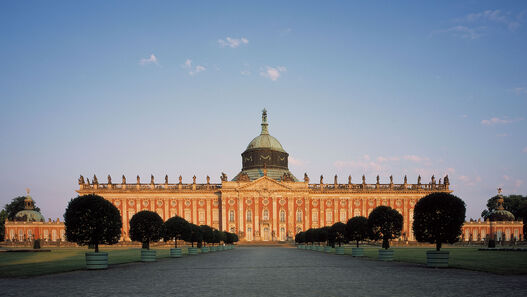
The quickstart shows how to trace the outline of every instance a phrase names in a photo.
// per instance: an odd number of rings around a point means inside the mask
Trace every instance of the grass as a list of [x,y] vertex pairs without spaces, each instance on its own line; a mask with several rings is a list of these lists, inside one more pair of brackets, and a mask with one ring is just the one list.
[[[85,248],[55,248],[48,252],[12,252],[0,252],[0,277],[24,277],[71,271],[76,270],[85,269],[86,265],[85,260],[85,253],[92,251]],[[106,248],[99,251],[108,253],[109,264],[117,264],[135,262],[140,261],[140,248]],[[153,249],[157,251],[157,258],[164,258],[169,257],[169,249]],[[183,248],[183,254],[187,253],[186,248]]]
[[[450,251],[449,267],[456,268],[487,272],[506,275],[527,274],[527,252],[499,251],[480,251],[476,248],[444,248],[440,250]],[[394,261],[407,262],[421,264],[426,264],[426,251],[434,249],[426,248],[394,248]],[[364,254],[367,258],[377,259],[378,252],[378,248],[364,248]],[[351,248],[346,248],[346,254],[351,254]]]

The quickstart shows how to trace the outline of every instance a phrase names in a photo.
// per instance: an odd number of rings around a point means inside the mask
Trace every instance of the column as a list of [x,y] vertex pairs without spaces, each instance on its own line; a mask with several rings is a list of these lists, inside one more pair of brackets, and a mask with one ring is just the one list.
[[[278,236],[277,223],[277,199],[276,197],[272,197],[272,223],[271,232],[274,231],[275,236]],[[271,235],[271,239],[273,239],[272,234]]]

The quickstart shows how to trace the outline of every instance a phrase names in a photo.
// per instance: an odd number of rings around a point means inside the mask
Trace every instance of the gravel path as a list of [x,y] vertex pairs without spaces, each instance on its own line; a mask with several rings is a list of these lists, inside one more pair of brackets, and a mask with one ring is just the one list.
[[527,276],[505,276],[455,269],[431,269],[418,265],[394,262],[388,263],[383,262],[288,248],[252,247],[240,247],[233,250],[186,257],[177,259],[162,259],[155,263],[133,263],[114,266],[104,271],[79,271],[22,279],[0,279],[0,295],[5,296],[218,296],[527,296]]

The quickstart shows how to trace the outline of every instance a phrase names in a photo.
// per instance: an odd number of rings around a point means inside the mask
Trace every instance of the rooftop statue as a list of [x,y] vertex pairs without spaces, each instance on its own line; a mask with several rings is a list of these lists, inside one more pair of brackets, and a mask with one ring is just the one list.
[[362,183],[365,184],[366,182],[365,176],[363,173],[362,179]]
[[405,175],[404,178],[404,184],[407,184],[407,175]]
[[136,180],[137,178],[137,184],[140,184],[140,178],[138,174]]
[[320,184],[323,184],[323,175],[321,175],[320,178]]
[[93,184],[98,184],[98,180],[95,174],[93,177],[93,182],[92,180]]
[[447,174],[444,179],[444,184],[449,185],[449,179],[448,174]]
[[180,174],[179,178],[179,182],[181,185],[182,181],[182,177]]
[[309,178],[306,172],[304,175],[304,182],[309,183]]
[[337,184],[337,175],[335,175],[334,178],[334,184]]
[[418,178],[418,182],[417,180],[418,185],[421,185],[421,177],[419,174]]
[[154,184],[154,177],[152,173],[151,176],[151,184]]
[[81,185],[85,184],[84,178],[81,174],[80,177],[78,181],[79,185]]
[[193,184],[197,183],[196,182],[196,177],[194,174],[193,179]]
[[431,178],[431,183],[434,184],[435,184],[435,177],[433,174]]
[[166,173],[165,178],[165,184],[168,184],[168,176]]
[[108,184],[112,184],[112,182],[110,174],[109,173],[107,177],[108,181]]
[[378,174],[376,178],[377,184],[379,184],[380,180],[380,179]]
[[349,175],[348,180],[348,184],[351,184],[352,179],[351,175]]
[[227,175],[223,172],[221,174],[220,180],[224,182],[226,182],[228,178],[227,179]]
[[122,176],[122,184],[126,184],[126,178],[124,174]]
[[393,184],[393,177],[394,176],[390,175],[390,184]]
[[210,184],[210,176],[207,175],[206,177],[207,183],[208,184]]

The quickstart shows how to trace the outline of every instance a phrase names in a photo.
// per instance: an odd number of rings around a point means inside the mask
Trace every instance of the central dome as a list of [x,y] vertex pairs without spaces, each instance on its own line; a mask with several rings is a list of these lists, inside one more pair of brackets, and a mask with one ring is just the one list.
[[264,108],[262,115],[261,133],[250,142],[246,149],[242,154],[242,171],[233,179],[234,181],[253,180],[264,176],[266,171],[269,177],[278,180],[287,180],[298,181],[289,171],[288,166],[288,154],[277,139],[269,134],[267,119],[267,112]]

